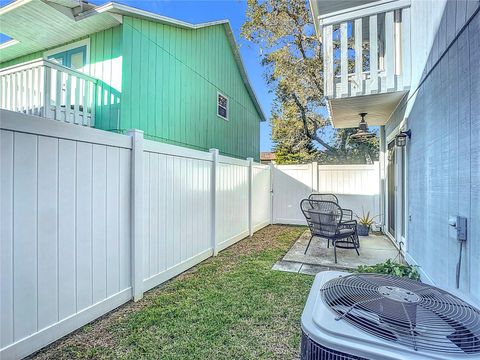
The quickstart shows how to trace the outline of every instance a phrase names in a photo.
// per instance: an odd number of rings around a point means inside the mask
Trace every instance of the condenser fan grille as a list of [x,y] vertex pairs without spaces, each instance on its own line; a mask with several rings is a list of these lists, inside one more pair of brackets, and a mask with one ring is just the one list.
[[448,353],[462,353],[475,354],[480,353],[480,311],[447,292],[431,286],[409,279],[377,274],[357,274],[333,279],[323,285],[321,289],[321,296],[326,305],[336,313],[336,319],[347,321],[356,327],[377,337],[404,345],[417,350],[425,350]]

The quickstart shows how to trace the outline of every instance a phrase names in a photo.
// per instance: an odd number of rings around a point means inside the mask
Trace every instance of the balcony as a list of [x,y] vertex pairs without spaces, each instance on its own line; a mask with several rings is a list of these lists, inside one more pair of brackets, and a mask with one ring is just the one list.
[[[365,112],[370,114],[368,123],[372,125],[383,125],[393,110],[410,87],[411,70],[410,31],[410,2],[405,0],[385,1],[369,2],[353,7],[349,7],[316,15],[317,32],[321,33],[324,61],[324,94],[328,98],[332,121],[336,127],[356,127],[359,119],[358,113]],[[326,10],[326,2],[318,1],[314,11]]]
[[5,68],[0,70],[0,108],[22,113],[39,116],[63,122],[93,127],[95,123],[95,102],[97,90],[97,80],[81,72],[70,69],[48,60],[36,60]]

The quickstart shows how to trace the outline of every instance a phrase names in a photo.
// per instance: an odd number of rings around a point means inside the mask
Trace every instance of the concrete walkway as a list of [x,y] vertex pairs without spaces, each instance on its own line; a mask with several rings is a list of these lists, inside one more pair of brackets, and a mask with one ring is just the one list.
[[307,254],[304,254],[310,235],[310,231],[306,230],[287,253],[282,260],[276,263],[272,268],[277,270],[304,273],[314,275],[320,271],[335,269],[344,270],[354,270],[360,265],[372,265],[386,261],[388,259],[395,259],[399,252],[389,239],[384,235],[371,235],[364,237],[360,237],[359,257],[353,249],[343,249],[337,248],[337,255],[338,263],[334,264],[334,252],[333,247],[327,248],[327,240],[320,238],[314,238],[308,250]]

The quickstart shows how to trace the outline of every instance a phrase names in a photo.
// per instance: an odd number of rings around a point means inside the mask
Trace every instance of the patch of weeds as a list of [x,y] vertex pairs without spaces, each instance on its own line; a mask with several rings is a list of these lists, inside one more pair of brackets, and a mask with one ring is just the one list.
[[375,265],[369,266],[362,265],[358,267],[356,271],[360,273],[375,273],[392,275],[400,277],[405,277],[416,280],[420,280],[420,275],[418,271],[418,266],[398,263],[390,259],[386,261]]

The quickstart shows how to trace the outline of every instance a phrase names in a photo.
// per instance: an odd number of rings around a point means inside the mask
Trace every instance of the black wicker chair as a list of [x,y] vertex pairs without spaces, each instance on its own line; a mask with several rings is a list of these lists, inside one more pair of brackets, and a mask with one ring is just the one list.
[[322,237],[328,240],[327,246],[328,248],[331,240],[334,249],[335,264],[337,260],[336,248],[353,249],[358,253],[359,242],[356,228],[357,224],[356,220],[342,221],[344,216],[343,211],[337,203],[330,201],[305,199],[301,201],[301,209],[305,217],[311,232],[311,237],[304,253],[306,254],[313,237]]
[[[339,204],[339,202],[338,198],[335,194],[321,193],[313,193],[311,194],[310,194],[308,199],[312,200],[327,201],[331,201],[337,203],[335,204]],[[354,215],[352,210],[348,209],[342,209],[343,213],[343,216],[342,221],[349,221],[354,220],[353,217]]]

